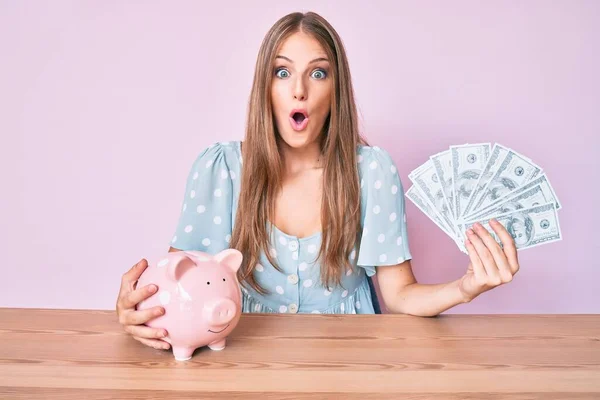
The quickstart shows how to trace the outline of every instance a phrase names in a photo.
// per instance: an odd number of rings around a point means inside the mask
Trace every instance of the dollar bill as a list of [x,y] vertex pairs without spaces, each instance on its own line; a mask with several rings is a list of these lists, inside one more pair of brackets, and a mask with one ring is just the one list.
[[[543,171],[542,169],[526,157],[522,156],[513,150],[509,150],[502,162],[484,189],[483,194],[477,202],[471,212],[472,214],[486,207],[497,200],[507,196],[517,189],[530,181]],[[463,220],[470,219],[469,215],[464,215]]]
[[496,143],[493,148],[487,163],[482,172],[469,198],[461,216],[458,218],[460,219],[469,214],[475,204],[481,197],[488,182],[489,182],[508,153],[510,149],[497,143]]
[[490,156],[491,143],[479,143],[477,144],[468,144],[457,146],[450,146],[452,169],[453,195],[454,203],[453,208],[457,220],[461,216],[472,193],[487,163]]
[[562,208],[561,204],[546,175],[547,174],[543,174],[525,185],[517,189],[505,198],[499,199],[491,205],[469,217],[470,220],[478,220],[486,218],[490,218],[494,215],[499,215],[520,209],[529,208],[538,205],[553,202],[557,210]]
[[[562,240],[562,235],[555,203],[551,202],[549,203],[515,211],[494,217],[499,223],[505,227],[514,240],[517,250],[522,250],[532,248],[540,245]],[[459,225],[462,235],[477,222],[483,226],[500,245],[503,245],[501,240],[489,224],[491,218],[479,221],[472,221],[465,223],[459,223]]]
[[453,220],[455,220],[455,213],[453,209],[453,194],[452,167],[450,150],[446,150],[430,156],[430,159],[433,163],[438,179],[442,186],[443,190],[441,193],[446,206],[450,211]]
[[455,235],[455,226],[453,221],[453,217],[449,208],[444,199],[443,192],[443,187],[437,174],[434,164],[432,160],[427,160],[421,167],[414,171],[413,175],[409,175],[409,179],[417,186],[428,201],[434,207],[441,217],[448,231]]

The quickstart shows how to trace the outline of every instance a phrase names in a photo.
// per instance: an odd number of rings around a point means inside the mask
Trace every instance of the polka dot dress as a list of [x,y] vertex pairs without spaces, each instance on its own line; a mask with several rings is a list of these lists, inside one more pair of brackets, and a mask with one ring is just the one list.
[[[411,258],[407,237],[404,192],[394,162],[386,151],[380,148],[360,145],[357,149],[361,195],[361,206],[363,233],[349,257],[352,268],[342,273],[340,287],[324,287],[320,280],[320,263],[316,260],[321,244],[321,232],[302,238],[287,234],[268,222],[265,227],[270,235],[270,254],[277,262],[282,272],[274,269],[263,252],[254,270],[254,275],[261,286],[268,290],[266,296],[251,289],[242,288],[243,312],[280,313],[373,314],[373,296],[366,277],[376,275],[376,266],[397,264]],[[187,179],[181,213],[170,245],[180,250],[198,250],[214,254],[229,247],[239,194],[242,159],[240,141],[215,143],[203,150],[193,163]]]

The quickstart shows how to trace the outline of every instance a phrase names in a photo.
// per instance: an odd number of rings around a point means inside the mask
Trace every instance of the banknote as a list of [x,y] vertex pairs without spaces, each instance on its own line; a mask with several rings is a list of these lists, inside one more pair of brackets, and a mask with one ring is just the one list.
[[483,191],[497,170],[500,164],[504,159],[510,149],[497,143],[496,143],[493,148],[487,163],[482,172],[469,198],[460,218],[464,215],[468,215],[476,202],[478,201],[483,193]]
[[542,175],[516,190],[506,197],[498,200],[487,207],[471,216],[470,220],[478,220],[493,216],[502,214],[519,209],[523,209],[550,202],[554,203],[557,211],[562,207],[546,175]]
[[454,242],[462,253],[468,254],[465,247],[466,230],[478,221],[483,224],[490,233],[495,234],[489,225],[489,220],[493,218],[501,222],[513,236],[518,249],[528,248],[562,239],[557,212],[563,208],[547,175],[533,160],[500,143],[468,143],[459,145],[452,145],[446,150],[436,152],[410,173],[409,178],[413,184],[406,193],[406,197]]
[[446,150],[433,155],[430,158],[434,165],[437,177],[443,188],[441,194],[446,205],[449,209],[454,220],[455,218],[455,213],[453,209],[453,199],[452,162],[450,150]]
[[[486,207],[495,201],[509,194],[533,179],[542,172],[541,168],[535,164],[532,160],[525,157],[512,150],[509,150],[483,191],[483,193],[471,211],[472,214]],[[462,215],[463,220],[469,219],[469,215]]]
[[440,215],[448,232],[456,233],[452,214],[444,198],[443,192],[444,190],[441,182],[437,174],[433,161],[430,159],[417,169],[413,171],[409,177],[413,184],[417,186],[430,204],[432,204]]
[[479,144],[468,144],[456,146],[450,146],[452,170],[453,195],[454,203],[453,208],[456,219],[461,216],[472,193],[488,161],[490,154],[490,143],[481,143]]
[[[524,209],[522,209],[493,217],[505,227],[514,240],[517,250],[521,250],[535,247],[544,244],[562,240],[562,235],[555,203],[552,202]],[[489,224],[491,217],[478,222],[491,233],[491,235],[498,243],[502,245],[501,240]],[[472,221],[464,224],[459,224],[463,237],[468,229],[473,227],[476,222]]]

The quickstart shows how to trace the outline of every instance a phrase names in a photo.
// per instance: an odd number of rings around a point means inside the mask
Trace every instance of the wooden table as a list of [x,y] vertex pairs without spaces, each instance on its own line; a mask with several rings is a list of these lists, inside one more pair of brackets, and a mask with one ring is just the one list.
[[225,398],[232,399],[376,399],[600,399],[600,315],[442,315],[432,319],[402,315],[268,315],[244,314],[224,351],[216,352],[201,347],[188,362],[176,362],[170,351],[152,349],[135,341],[122,330],[113,311],[24,309],[0,309],[0,399],[199,399]]

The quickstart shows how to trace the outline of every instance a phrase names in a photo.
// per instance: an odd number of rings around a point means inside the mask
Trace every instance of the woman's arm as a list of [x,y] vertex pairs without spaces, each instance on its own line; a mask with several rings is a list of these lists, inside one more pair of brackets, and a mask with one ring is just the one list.
[[517,257],[517,251],[512,237],[501,224],[493,220],[490,225],[504,244],[501,248],[488,231],[479,224],[475,224],[473,233],[468,232],[468,238],[465,242],[471,261],[464,276],[459,279],[450,282],[437,284],[422,284],[417,282],[412,271],[410,260],[394,266],[377,266],[377,272],[379,286],[384,302],[391,313],[402,313],[420,316],[435,316],[457,305],[469,302],[480,294],[502,284],[510,282],[519,269]]

